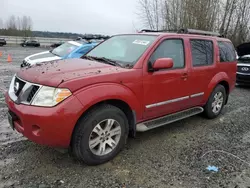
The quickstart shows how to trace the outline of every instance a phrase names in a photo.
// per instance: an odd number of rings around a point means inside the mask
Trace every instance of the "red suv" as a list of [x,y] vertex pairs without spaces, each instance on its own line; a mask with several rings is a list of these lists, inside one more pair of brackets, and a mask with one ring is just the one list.
[[49,62],[22,69],[13,77],[9,90],[6,94],[6,100],[9,110],[9,121],[11,126],[28,138],[36,143],[56,147],[70,148],[75,156],[90,165],[100,164],[110,160],[114,157],[124,148],[128,135],[135,136],[136,131],[145,131],[177,121],[203,112],[209,118],[216,118],[227,103],[229,94],[235,86],[236,76],[236,54],[232,43],[227,39],[219,37],[215,33],[193,30],[182,30],[181,32],[173,33],[147,32],[113,36],[100,44],[80,59],[72,59],[55,62]]

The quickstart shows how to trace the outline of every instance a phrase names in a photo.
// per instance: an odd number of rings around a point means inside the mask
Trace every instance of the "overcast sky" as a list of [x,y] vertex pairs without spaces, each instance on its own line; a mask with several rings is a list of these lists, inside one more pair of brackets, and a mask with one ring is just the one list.
[[31,17],[33,21],[33,30],[50,31],[67,32],[90,33],[112,34],[134,32],[136,28],[141,29],[136,13],[137,0],[0,0],[0,18],[6,20],[8,16],[12,15],[21,16],[26,15]]

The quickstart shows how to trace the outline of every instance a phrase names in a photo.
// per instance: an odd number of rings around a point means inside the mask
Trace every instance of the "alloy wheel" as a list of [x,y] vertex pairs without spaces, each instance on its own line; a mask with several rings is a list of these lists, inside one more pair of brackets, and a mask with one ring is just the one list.
[[101,156],[106,155],[113,151],[118,144],[120,140],[121,136],[121,126],[116,120],[112,119],[106,119],[97,124],[92,131],[89,138],[89,147],[92,153],[98,156]]

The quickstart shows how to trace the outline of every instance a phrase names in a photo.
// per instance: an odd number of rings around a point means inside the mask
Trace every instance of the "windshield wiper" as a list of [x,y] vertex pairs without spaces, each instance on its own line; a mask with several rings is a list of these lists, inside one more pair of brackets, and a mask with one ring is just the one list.
[[92,60],[90,61],[95,61],[95,59],[93,57],[84,55],[85,56],[82,56],[83,59]]
[[104,57],[100,57],[88,56],[83,56],[86,58],[92,60],[90,59],[94,60],[92,59],[99,61],[101,61],[107,64],[109,64],[115,66],[123,67],[123,66],[114,60],[109,59]]

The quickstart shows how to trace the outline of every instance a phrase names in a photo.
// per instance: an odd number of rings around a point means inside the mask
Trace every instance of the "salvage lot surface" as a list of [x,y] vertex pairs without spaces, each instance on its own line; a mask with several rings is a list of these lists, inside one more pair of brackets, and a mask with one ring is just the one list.
[[[229,103],[223,110],[223,115],[214,120],[209,120],[205,119],[201,116],[197,116],[144,133],[139,133],[135,139],[130,138],[126,147],[114,160],[103,165],[92,167],[82,164],[70,157],[68,153],[63,153],[48,147],[38,145],[27,140],[18,134],[12,131],[8,126],[6,114],[7,109],[4,103],[3,94],[1,90],[0,99],[0,187],[79,187],[126,187],[130,188],[139,187],[166,187],[183,188],[190,187],[204,188],[208,187],[215,188],[219,187],[240,188],[250,187],[250,115],[250,88],[236,87],[230,98]],[[0,47],[0,51],[4,53],[0,60],[0,88],[7,88],[11,78],[18,69],[23,58],[31,54],[43,51],[45,49],[37,48],[5,47]],[[217,173],[209,172],[205,169],[209,165],[214,165],[220,168]],[[11,54],[13,59],[12,63],[7,64],[7,54]],[[232,154],[215,151],[209,152],[213,150],[221,150]]]

